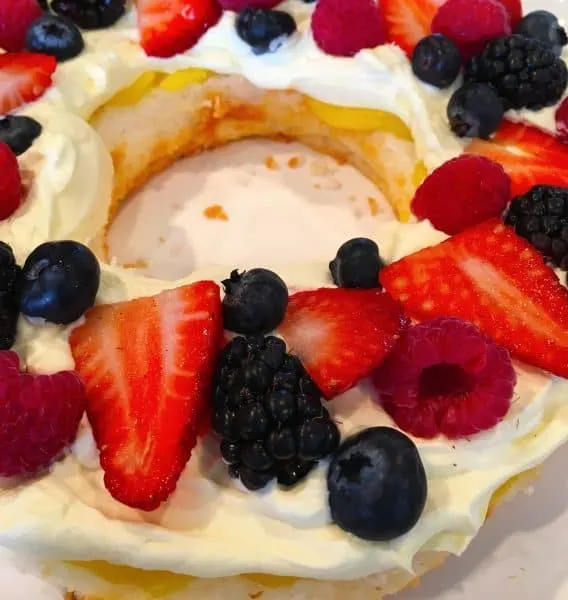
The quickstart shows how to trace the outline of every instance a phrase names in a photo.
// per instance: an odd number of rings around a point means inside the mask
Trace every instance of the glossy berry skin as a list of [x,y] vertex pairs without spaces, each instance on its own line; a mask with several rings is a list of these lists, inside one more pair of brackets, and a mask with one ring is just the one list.
[[438,88],[446,88],[454,82],[460,73],[462,60],[459,49],[450,38],[439,34],[425,37],[416,45],[411,58],[411,64],[414,75],[420,80]]
[[222,281],[225,292],[222,307],[225,328],[236,333],[249,334],[264,334],[276,328],[284,318],[288,302],[288,290],[283,280],[275,273],[266,269],[259,269],[246,271],[240,274],[235,270],[231,273],[230,278]]
[[51,4],[52,10],[58,14],[65,16],[74,21],[76,25],[83,29],[89,30],[106,28],[111,26],[123,16],[125,12],[126,0],[54,0]]
[[236,20],[236,30],[239,37],[251,47],[253,53],[257,55],[276,52],[295,32],[297,28],[296,22],[290,14],[282,11],[260,8],[253,8],[249,7],[240,12]]
[[28,257],[23,268],[23,279],[20,303],[20,311],[27,317],[42,319],[48,322],[59,324],[68,324],[77,320],[90,308],[94,305],[100,282],[100,266],[98,260],[89,248],[75,241],[58,241],[41,244]]
[[568,38],[566,32],[560,25],[557,17],[548,11],[544,10],[537,10],[525,15],[517,25],[515,29],[514,33],[537,40],[552,50],[558,56],[560,56],[562,49],[568,42]]
[[22,154],[31,147],[36,138],[41,134],[42,130],[41,124],[31,117],[20,115],[7,115],[0,119],[0,141],[8,145],[12,152],[17,156]]
[[450,126],[455,135],[459,137],[471,137],[488,138],[497,130],[504,117],[504,110],[502,102],[495,92],[487,85],[478,83],[465,84],[456,90],[449,100],[447,108],[447,114]]
[[17,157],[7,144],[0,142],[0,221],[9,218],[20,206],[22,202],[22,181]]
[[412,529],[422,514],[427,496],[427,478],[417,448],[409,438],[399,431],[388,427],[374,427],[362,431],[344,441],[333,458],[329,467],[327,478],[330,511],[333,522],[343,529],[362,539],[373,541],[388,541],[400,537]]
[[54,56],[58,62],[63,62],[79,55],[84,50],[84,42],[83,37],[79,29],[70,19],[46,13],[37,19],[29,28],[26,37],[26,49],[32,52],[36,52]]
[[17,264],[11,247],[0,241],[0,350],[9,350],[13,345],[15,341],[17,332],[17,325],[19,314],[19,300],[21,281],[21,269]]
[[353,238],[342,245],[339,249],[335,258],[330,262],[329,266],[333,281],[338,287],[351,288],[363,288],[368,289],[381,287],[378,278],[380,270],[385,266],[379,254],[379,248],[375,242],[367,238]]

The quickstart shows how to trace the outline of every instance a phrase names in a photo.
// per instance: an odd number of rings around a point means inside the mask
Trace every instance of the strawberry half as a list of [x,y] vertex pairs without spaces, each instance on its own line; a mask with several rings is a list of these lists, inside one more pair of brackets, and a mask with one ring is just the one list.
[[397,44],[410,57],[417,43],[423,38],[430,35],[432,21],[438,9],[446,0],[381,0],[381,5],[387,26],[387,41]]
[[560,283],[554,272],[545,264],[542,256],[525,240],[515,234],[514,230],[495,218],[465,231],[436,246],[422,250],[390,265],[381,271],[380,279],[386,290],[401,302],[411,316],[421,319],[443,316],[457,317],[471,322],[496,342],[505,347],[518,358],[563,377],[568,377],[568,291]]
[[468,153],[483,155],[501,164],[512,180],[512,196],[522,195],[535,185],[544,184],[568,187],[568,146],[560,142],[553,137],[537,129],[504,121],[494,137],[489,141],[475,139],[467,148]]
[[46,89],[52,85],[52,77],[57,65],[55,57],[38,53],[16,52],[0,54],[0,114],[5,114],[26,103],[33,101],[42,96]]
[[329,399],[349,389],[371,373],[385,358],[408,323],[401,306],[388,295],[377,290],[362,290],[335,288],[322,288],[317,290],[298,292],[290,297],[285,319],[279,328],[291,351],[299,357],[308,373],[318,386],[325,397]]
[[220,19],[223,10],[216,0],[137,0],[138,24],[140,35],[140,43],[147,55],[166,58],[184,52],[196,44],[203,34]]
[[70,341],[76,368],[85,383],[88,415],[100,453],[101,465],[105,472],[105,485],[113,497],[126,505],[143,510],[155,510],[174,490],[179,477],[189,459],[204,420],[208,415],[210,388],[215,362],[222,338],[222,318],[219,288],[214,282],[203,281],[153,296],[115,304],[98,306],[87,313],[86,323],[73,331]]

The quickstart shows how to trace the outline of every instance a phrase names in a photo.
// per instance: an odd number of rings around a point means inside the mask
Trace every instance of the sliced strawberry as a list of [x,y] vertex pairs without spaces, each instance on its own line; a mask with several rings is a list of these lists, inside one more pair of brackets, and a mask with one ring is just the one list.
[[512,196],[526,193],[533,185],[542,184],[568,186],[568,147],[549,135],[535,128],[516,124],[505,121],[491,141],[476,139],[468,146],[467,152],[485,156],[501,164],[512,180]]
[[87,412],[100,453],[101,465],[105,472],[105,485],[113,497],[124,504],[143,510],[154,510],[174,491],[178,479],[190,456],[207,410],[213,370],[222,335],[222,318],[219,288],[215,283],[204,281],[153,296],[115,304],[96,307],[87,313],[86,323],[73,331],[70,341],[77,370],[85,382],[87,401]]
[[56,59],[52,56],[38,53],[19,52],[0,54],[0,114],[8,113],[21,105],[37,99],[52,85],[52,76],[57,66]]
[[431,24],[438,8],[447,0],[381,0],[381,5],[387,25],[387,40],[398,45],[410,56],[418,42],[431,33]]
[[184,52],[196,44],[201,37],[209,28],[217,23],[222,13],[222,9],[216,0],[137,0],[138,24],[140,32],[140,43],[147,55],[166,58]]
[[399,303],[394,301],[389,295],[377,290],[362,290],[335,288],[324,288],[313,291],[299,292],[291,296],[285,318],[279,329],[292,352],[298,355],[307,371],[327,400],[351,388],[361,379],[369,375],[385,358],[408,323]]
[[400,300],[410,315],[417,318],[430,318],[440,316],[451,316],[470,321],[496,342],[527,363],[540,367],[563,377],[568,377],[568,291],[560,283],[554,272],[545,264],[541,255],[525,240],[516,235],[513,230],[496,219],[492,219],[459,234],[438,245],[408,256],[382,270],[380,280],[391,295]]

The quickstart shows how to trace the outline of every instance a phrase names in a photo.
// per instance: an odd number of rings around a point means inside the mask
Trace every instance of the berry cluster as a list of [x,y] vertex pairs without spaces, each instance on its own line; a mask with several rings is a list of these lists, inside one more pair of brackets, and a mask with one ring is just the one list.
[[285,343],[277,337],[245,337],[237,336],[227,345],[219,360],[215,377],[213,428],[221,437],[221,453],[233,477],[239,477],[243,485],[250,490],[260,489],[276,478],[279,484],[285,487],[293,486],[305,477],[317,463],[337,449],[340,439],[339,430],[320,401],[321,394],[297,358],[287,353]]

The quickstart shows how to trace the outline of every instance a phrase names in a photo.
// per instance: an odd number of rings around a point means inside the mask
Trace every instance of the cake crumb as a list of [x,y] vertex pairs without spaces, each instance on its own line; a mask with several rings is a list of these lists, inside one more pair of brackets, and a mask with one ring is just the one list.
[[148,262],[144,259],[136,259],[136,260],[129,262],[123,264],[122,267],[126,269],[144,269],[148,268]]
[[203,212],[204,216],[208,219],[215,220],[228,221],[229,218],[223,207],[219,204],[215,204],[205,208]]
[[327,159],[316,159],[311,162],[309,168],[311,176],[327,176],[335,174],[338,170],[335,166],[331,166]]
[[163,245],[164,244],[166,240],[164,236],[159,236],[158,240],[160,245]]
[[376,216],[380,211],[378,200],[374,197],[372,196],[368,196],[367,199],[371,215],[372,216]]
[[303,157],[299,156],[293,156],[288,160],[287,164],[290,169],[296,169],[300,167],[304,164],[305,160]]
[[264,163],[267,169],[272,170],[277,170],[281,167],[280,166],[274,157],[274,156],[270,155],[265,158]]

